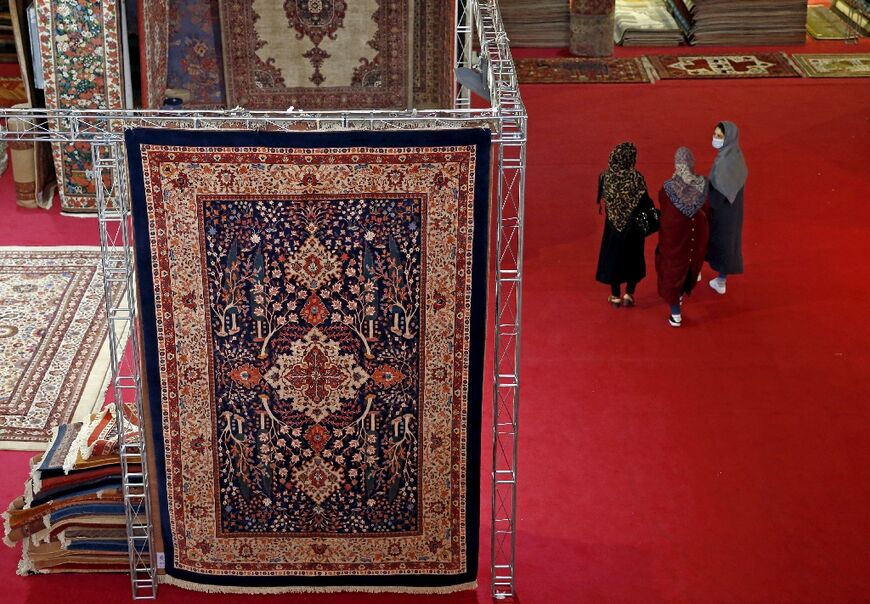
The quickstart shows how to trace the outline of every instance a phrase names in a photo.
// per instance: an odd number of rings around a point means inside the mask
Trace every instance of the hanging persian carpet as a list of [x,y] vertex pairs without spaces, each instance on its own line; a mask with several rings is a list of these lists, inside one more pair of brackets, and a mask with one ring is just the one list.
[[453,90],[454,3],[441,0],[357,0],[350,2],[338,0],[219,0],[227,102],[229,106],[241,106],[251,109],[284,110],[291,106],[308,110],[366,108],[393,109],[451,107]]
[[152,448],[161,545],[167,563],[163,581],[202,591],[237,593],[332,590],[440,592],[471,588],[476,579],[479,517],[479,445],[485,314],[490,133],[484,130],[397,132],[287,133],[157,131],[144,129],[127,131],[148,393],[147,439]]

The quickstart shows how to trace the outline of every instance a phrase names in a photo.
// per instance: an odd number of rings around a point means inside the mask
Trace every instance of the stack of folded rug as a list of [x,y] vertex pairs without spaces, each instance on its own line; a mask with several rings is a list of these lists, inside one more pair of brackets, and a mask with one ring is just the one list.
[[687,41],[691,41],[694,24],[693,17],[685,0],[665,0],[666,7],[680,29],[684,37]]
[[685,40],[680,27],[674,17],[668,10],[665,0],[616,0],[615,13],[614,42],[626,46],[678,46]]
[[815,39],[822,40],[847,40],[857,37],[857,32],[841,17],[827,5],[809,5],[807,17],[807,33]]
[[864,36],[870,36],[870,1],[866,0],[834,0],[831,6],[832,11],[838,15],[853,29],[858,33]]
[[512,47],[567,47],[569,43],[569,0],[500,0],[499,5],[506,32]]
[[[24,495],[13,500],[4,516],[5,522],[4,542],[11,547],[21,541],[23,545],[23,554],[18,570],[19,574],[74,572],[123,572],[128,570],[128,549],[115,407],[111,406],[88,417],[86,421],[60,425],[55,431],[47,451],[31,459],[31,475],[26,482]],[[138,420],[128,409],[125,413],[125,429],[129,435],[138,431]],[[130,465],[130,471],[141,471],[138,464]]]
[[806,34],[807,0],[669,0],[673,12],[682,13],[681,3],[691,16],[692,22],[690,33],[692,43],[699,45],[770,45],[804,43]]

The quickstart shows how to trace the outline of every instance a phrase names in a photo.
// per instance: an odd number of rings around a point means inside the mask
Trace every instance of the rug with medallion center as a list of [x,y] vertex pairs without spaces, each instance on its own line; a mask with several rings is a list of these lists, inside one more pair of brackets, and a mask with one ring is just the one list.
[[283,110],[290,106],[310,110],[333,109],[358,109],[447,108],[452,106],[453,85],[454,3],[438,0],[356,0],[219,0],[227,104],[252,109]]
[[170,132],[135,130],[127,132],[149,405],[145,425],[154,455],[161,547],[166,555],[166,582],[204,591],[231,592],[342,590],[441,592],[473,587],[476,579],[479,517],[479,444],[484,340],[490,132],[483,130],[315,133]]
[[62,248],[0,247],[0,356],[3,360],[0,370],[0,449],[45,450],[54,427],[66,422],[83,419],[93,408],[101,408],[109,362],[104,288],[99,247]]

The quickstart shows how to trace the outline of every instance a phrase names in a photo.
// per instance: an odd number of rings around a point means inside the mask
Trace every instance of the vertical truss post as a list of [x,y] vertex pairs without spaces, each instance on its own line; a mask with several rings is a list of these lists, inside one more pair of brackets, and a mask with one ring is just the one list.
[[525,141],[523,136],[522,140],[501,142],[498,151],[499,169],[497,191],[497,268],[495,324],[493,415],[492,533],[491,584],[493,596],[500,599],[514,596],[515,590],[515,562],[518,422],[519,400],[519,364],[520,356],[522,263],[525,162]]
[[487,54],[492,104],[498,115],[498,167],[496,193],[496,285],[495,290],[493,420],[491,570],[491,595],[497,599],[512,598],[515,594],[517,467],[520,390],[520,356],[522,267],[527,129],[527,117],[520,95],[512,58],[497,3],[489,1],[475,3],[475,20],[480,30],[489,34],[482,37],[481,52]]
[[[471,67],[473,51],[473,20],[470,14],[469,0],[454,0],[455,12],[455,34],[456,38],[454,67]],[[471,92],[456,81],[454,81],[454,108],[458,109],[471,107]]]
[[125,425],[131,411],[138,419],[143,417],[139,354],[139,328],[136,314],[137,310],[131,219],[127,190],[127,174],[122,141],[93,141],[92,152],[97,198],[111,360],[111,378],[118,429],[132,596],[135,600],[157,598],[157,576],[153,545],[153,529],[149,491],[149,475],[146,459],[146,445],[142,431],[127,432]]

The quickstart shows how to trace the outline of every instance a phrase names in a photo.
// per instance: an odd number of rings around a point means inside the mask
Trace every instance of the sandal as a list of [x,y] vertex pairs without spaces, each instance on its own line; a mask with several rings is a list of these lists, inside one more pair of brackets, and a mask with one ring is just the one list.
[[622,305],[626,307],[631,307],[635,306],[635,302],[634,297],[630,294],[627,293],[623,295],[622,301]]
[[608,296],[608,302],[615,308],[619,308],[621,304],[621,300],[619,296],[615,296],[611,295],[612,296]]

